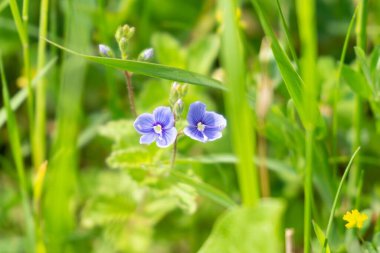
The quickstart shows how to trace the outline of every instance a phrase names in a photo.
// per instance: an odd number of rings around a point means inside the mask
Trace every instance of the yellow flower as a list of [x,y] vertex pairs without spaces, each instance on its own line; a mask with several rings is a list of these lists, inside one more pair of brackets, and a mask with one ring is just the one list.
[[343,217],[343,220],[347,221],[348,223],[345,225],[348,229],[356,227],[360,229],[363,225],[363,222],[368,219],[367,215],[365,214],[361,214],[358,210],[354,209],[356,210],[352,210],[352,212],[348,211],[346,213]]

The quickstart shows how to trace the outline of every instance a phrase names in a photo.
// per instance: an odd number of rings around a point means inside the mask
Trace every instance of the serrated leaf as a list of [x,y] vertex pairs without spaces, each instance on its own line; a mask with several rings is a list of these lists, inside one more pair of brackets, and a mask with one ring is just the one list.
[[341,71],[342,76],[345,81],[355,93],[367,99],[371,97],[373,93],[371,88],[366,80],[363,75],[362,75],[351,68],[351,67],[344,65],[342,68],[342,73]]
[[141,168],[142,166],[151,164],[153,160],[153,155],[146,149],[142,147],[132,147],[130,148],[113,151],[109,157],[107,159],[107,163],[111,168],[122,169],[126,169]]
[[211,234],[198,253],[257,253],[267,253],[282,252],[282,237],[281,220],[284,209],[284,204],[278,200],[272,199],[262,200],[256,207],[248,208],[242,207],[231,209],[219,218],[215,225]]
[[221,90],[227,90],[220,82],[216,80],[203,75],[182,69],[153,63],[130,60],[125,60],[113,58],[100,57],[82,54],[62,46],[46,39],[46,41],[55,46],[67,52],[84,58],[90,61],[98,63],[107,66],[124,70],[132,72],[132,73],[144,75],[152,77],[159,78],[202,86],[211,88],[215,88]]

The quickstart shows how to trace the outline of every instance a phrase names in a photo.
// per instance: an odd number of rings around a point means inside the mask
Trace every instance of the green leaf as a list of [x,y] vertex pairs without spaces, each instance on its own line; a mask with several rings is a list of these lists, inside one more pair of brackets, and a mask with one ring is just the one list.
[[[315,233],[322,249],[324,246],[324,244],[326,240],[326,237],[324,233],[321,228],[320,228],[316,222],[312,221]],[[328,246],[327,242],[325,243],[327,244],[326,249],[326,251],[324,252],[329,253],[331,252],[330,249],[329,244]]]
[[342,76],[343,78],[353,91],[357,94],[367,99],[371,97],[373,93],[371,88],[365,78],[359,73],[351,68],[351,67],[344,65],[342,68]]
[[148,165],[152,163],[153,159],[153,157],[150,152],[146,149],[142,147],[132,147],[125,149],[121,150],[117,150],[111,153],[111,154],[107,159],[107,164],[112,168],[124,169],[125,168],[129,169],[134,168],[141,168],[141,166]]
[[92,56],[79,53],[72,50],[64,47],[46,39],[49,43],[67,52],[84,58],[90,61],[102,64],[106,66],[112,67],[132,72],[138,74],[175,81],[208,87],[222,90],[226,90],[226,88],[222,86],[221,82],[203,75],[189,71],[178,68],[146,62],[135,61],[131,60],[122,60],[120,59]]
[[212,186],[207,184],[192,177],[177,170],[172,170],[170,176],[174,181],[178,181],[191,186],[195,188],[198,192],[201,195],[227,208],[230,208],[236,206],[236,203],[229,197],[223,192],[217,189]]
[[282,237],[281,220],[284,209],[284,204],[278,200],[272,199],[268,199],[260,202],[255,207],[247,208],[241,207],[230,210],[220,217],[216,223],[210,236],[198,252],[199,253],[267,253],[282,252]]

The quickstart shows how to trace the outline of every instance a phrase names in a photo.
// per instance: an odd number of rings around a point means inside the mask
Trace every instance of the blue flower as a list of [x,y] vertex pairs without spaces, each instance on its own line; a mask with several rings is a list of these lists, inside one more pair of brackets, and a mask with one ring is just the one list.
[[195,140],[201,141],[202,142],[213,141],[222,137],[221,131],[225,128],[227,123],[225,118],[221,115],[214,112],[210,112],[206,111],[206,105],[200,102],[195,102],[190,105],[190,108],[187,116],[187,120],[189,124],[184,130],[184,134]]
[[135,129],[142,135],[140,139],[140,144],[150,144],[155,141],[158,147],[167,147],[172,144],[175,140],[177,135],[177,131],[174,125],[174,116],[169,107],[162,107],[162,106],[155,109],[152,114],[146,113],[142,114],[135,120],[134,125]]

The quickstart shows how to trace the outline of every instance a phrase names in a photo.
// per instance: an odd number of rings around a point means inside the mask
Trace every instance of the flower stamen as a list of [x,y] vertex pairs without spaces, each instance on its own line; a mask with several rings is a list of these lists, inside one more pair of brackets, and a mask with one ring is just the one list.
[[201,132],[203,132],[205,128],[205,126],[202,122],[198,122],[197,126],[197,130]]
[[153,128],[154,132],[158,134],[162,134],[162,126],[159,124],[155,125]]

